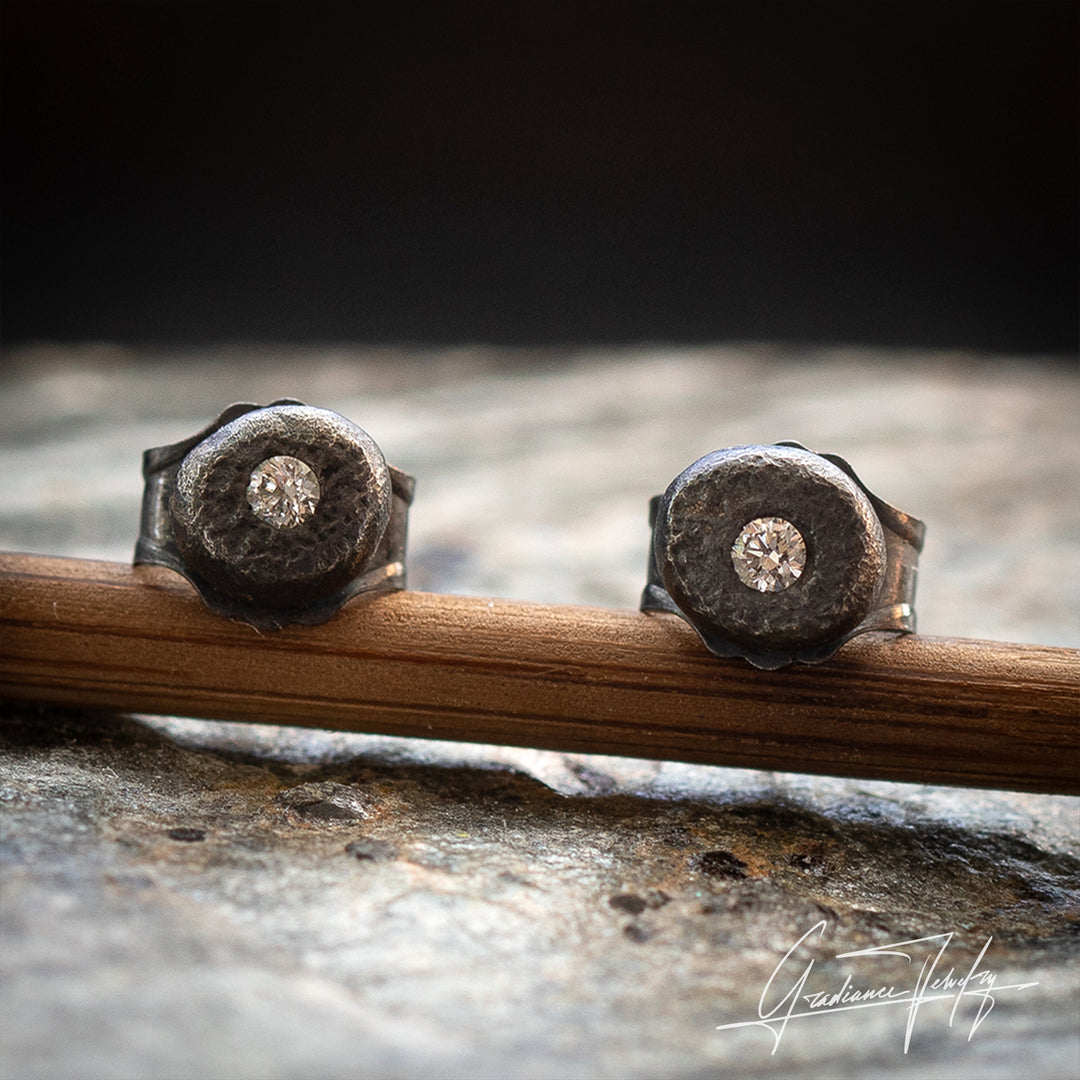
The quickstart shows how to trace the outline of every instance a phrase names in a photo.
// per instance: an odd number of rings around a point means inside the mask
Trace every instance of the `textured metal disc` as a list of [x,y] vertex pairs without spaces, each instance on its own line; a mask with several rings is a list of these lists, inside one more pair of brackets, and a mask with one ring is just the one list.
[[[176,543],[191,568],[222,593],[273,609],[305,606],[336,592],[358,574],[376,551],[390,517],[392,480],[380,449],[365,431],[334,412],[298,405],[282,405],[251,411],[222,427],[192,449],[181,463],[169,510]],[[283,456],[298,459],[316,475],[319,495],[314,511],[296,526],[280,529],[254,512],[248,495],[253,472],[267,460]]]
[[[705,636],[717,637],[752,650],[793,650],[827,644],[854,629],[870,611],[886,572],[886,547],[880,522],[865,494],[846,473],[816,453],[784,446],[747,446],[717,451],[695,462],[674,480],[659,503],[654,536],[656,560],[666,590],[690,622]],[[806,543],[806,562],[800,578],[781,590],[762,592],[741,582],[732,559],[732,547],[745,526],[756,519],[776,517],[794,525]]]

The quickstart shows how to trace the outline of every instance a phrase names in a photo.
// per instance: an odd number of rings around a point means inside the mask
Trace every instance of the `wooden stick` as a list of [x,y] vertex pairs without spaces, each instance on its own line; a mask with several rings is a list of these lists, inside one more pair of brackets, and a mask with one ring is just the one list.
[[1064,793],[1080,793],[1077,751],[1080,651],[945,638],[862,636],[825,664],[761,672],[740,661],[715,659],[680,620],[629,612],[406,592],[356,599],[325,625],[264,632],[208,613],[187,583],[166,569],[23,555],[0,555],[0,597],[3,619],[0,690],[5,699],[138,712],[230,719],[834,775]]

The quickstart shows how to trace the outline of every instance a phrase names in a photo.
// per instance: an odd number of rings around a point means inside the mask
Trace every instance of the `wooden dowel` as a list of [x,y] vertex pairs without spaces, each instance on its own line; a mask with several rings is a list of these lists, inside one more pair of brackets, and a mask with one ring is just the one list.
[[846,776],[1063,793],[1080,793],[1077,747],[1080,651],[946,638],[864,636],[850,643],[830,662],[763,673],[740,661],[715,659],[680,620],[630,612],[405,592],[357,599],[322,626],[264,632],[208,613],[184,580],[162,568],[23,555],[0,555],[2,630],[0,689],[4,699],[137,712],[303,725],[323,728]]

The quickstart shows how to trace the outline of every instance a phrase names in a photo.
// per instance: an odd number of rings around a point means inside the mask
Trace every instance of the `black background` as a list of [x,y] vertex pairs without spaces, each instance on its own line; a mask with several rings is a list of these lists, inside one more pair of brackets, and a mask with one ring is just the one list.
[[133,342],[388,340],[527,343],[754,338],[1058,351],[1075,348],[1077,333],[1076,5],[1048,0],[955,2],[467,3],[96,2],[3,4],[3,284],[5,341],[106,339]]

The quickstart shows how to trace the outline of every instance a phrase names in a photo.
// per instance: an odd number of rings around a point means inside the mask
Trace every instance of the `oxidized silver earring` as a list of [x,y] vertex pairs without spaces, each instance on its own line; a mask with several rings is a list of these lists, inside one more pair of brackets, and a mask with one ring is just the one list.
[[133,562],[167,566],[188,579],[211,610],[265,628],[326,621],[351,597],[366,591],[404,589],[407,517],[414,490],[414,478],[387,464],[379,447],[365,431],[336,413],[284,398],[266,407],[245,403],[232,405],[203,431],[178,443],[145,451],[143,465],[145,482],[141,528]]
[[641,611],[676,614],[691,624],[711,651],[720,657],[742,657],[757,667],[771,669],[791,663],[824,661],[853,636],[873,629],[906,633],[915,631],[914,597],[918,557],[926,530],[922,522],[878,499],[863,485],[847,462],[836,455],[814,453],[797,443],[784,442],[769,446],[745,446],[715,451],[687,467],[650,506],[652,534],[648,582],[641,599]]

